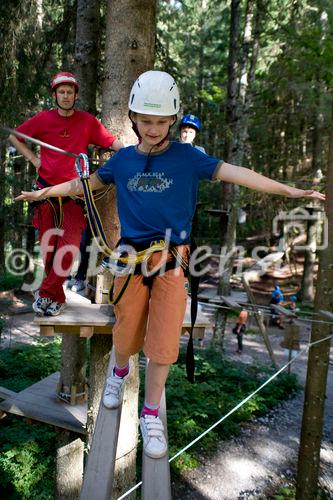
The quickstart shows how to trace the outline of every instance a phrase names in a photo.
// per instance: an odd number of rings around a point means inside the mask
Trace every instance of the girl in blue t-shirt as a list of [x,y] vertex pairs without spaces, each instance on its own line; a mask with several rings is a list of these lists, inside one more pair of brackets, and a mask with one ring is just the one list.
[[[323,200],[325,196],[315,191],[298,189],[275,181],[246,168],[232,165],[205,154],[190,146],[169,142],[169,130],[176,120],[179,109],[179,94],[175,80],[167,73],[159,71],[146,71],[136,80],[131,91],[129,101],[130,118],[139,139],[139,144],[121,150],[95,173],[90,176],[91,189],[97,190],[112,182],[116,184],[122,242],[135,251],[141,250],[157,240],[166,239],[170,242],[170,251],[151,254],[152,258],[145,262],[147,270],[163,268],[152,280],[136,271],[115,309],[116,321],[114,329],[115,363],[112,374],[107,380],[103,397],[104,406],[114,409],[121,404],[124,386],[129,373],[129,360],[131,355],[142,349],[149,360],[144,403],[140,419],[140,423],[145,453],[156,459],[166,454],[167,446],[162,423],[158,415],[159,404],[171,364],[177,359],[180,334],[186,302],[187,279],[183,271],[188,259],[188,244],[195,207],[198,184],[201,179],[209,179],[242,185],[255,190],[294,198],[302,197]],[[32,192],[24,192],[15,199],[34,201],[52,197],[81,195],[83,190],[80,178],[69,182]],[[116,280],[115,291],[119,291],[125,277],[119,276]]]

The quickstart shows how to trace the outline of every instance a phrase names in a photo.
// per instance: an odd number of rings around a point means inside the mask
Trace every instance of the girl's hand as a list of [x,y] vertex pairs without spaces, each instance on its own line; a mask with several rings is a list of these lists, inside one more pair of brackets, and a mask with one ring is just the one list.
[[15,201],[28,201],[30,202],[40,200],[42,199],[42,195],[41,190],[38,191],[27,192],[25,191],[21,191],[21,193],[19,196],[15,197]]
[[291,189],[290,193],[290,197],[295,198],[300,198],[304,197],[307,198],[317,199],[321,201],[325,201],[325,194],[318,192],[320,191],[310,190],[304,190],[296,188],[289,188]]

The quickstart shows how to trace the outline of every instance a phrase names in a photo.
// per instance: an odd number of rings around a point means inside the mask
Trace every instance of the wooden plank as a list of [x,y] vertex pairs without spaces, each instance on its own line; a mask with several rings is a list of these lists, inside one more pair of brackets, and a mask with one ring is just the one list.
[[[193,329],[193,338],[196,339],[203,339],[205,335],[205,327],[199,327],[195,326]],[[188,334],[189,335],[190,326],[186,327],[182,327],[181,335],[183,336]]]
[[254,315],[258,325],[261,334],[263,338],[268,352],[273,363],[277,368],[277,365],[273,351],[263,320],[262,316],[259,309],[255,305],[255,301],[247,279],[247,277],[244,273],[242,276],[242,281],[247,294],[248,298],[251,303],[254,310]]
[[[86,465],[80,497],[80,500],[110,500],[112,492],[114,473],[114,467],[116,455],[118,437],[121,413],[121,406],[116,409],[106,409],[101,400],[98,415],[96,421],[94,433]],[[114,362],[111,355],[108,368],[107,377],[111,374],[112,367]]]
[[333,321],[333,313],[325,310],[319,310],[320,315],[332,321]]
[[80,337],[90,338],[92,336],[94,332],[94,328],[91,326],[86,326],[80,325]]
[[13,396],[15,396],[17,393],[11,390],[4,387],[0,387],[0,398],[4,398],[3,399]]
[[[65,334],[79,334],[80,332],[80,327],[83,326],[89,326],[90,328],[90,325],[82,325],[78,324],[76,325],[54,325],[53,328],[53,335],[56,335],[64,333]],[[112,334],[113,329],[113,325],[108,325],[102,326],[98,325],[94,325],[93,328],[93,333],[96,334]]]
[[41,325],[40,328],[40,335],[45,336],[54,336],[55,334],[54,327],[50,325]]
[[221,297],[225,304],[232,308],[233,309],[237,311],[241,310],[242,308],[243,307],[231,298],[232,297],[221,296]]
[[[205,315],[201,312],[200,308],[198,308],[197,315],[196,326],[206,328],[204,327],[209,327],[212,325],[211,324]],[[184,318],[182,327],[185,328],[190,328],[191,326],[191,313],[190,309],[191,307],[191,303],[190,298],[187,302],[187,305]]]
[[18,393],[5,399],[4,401],[0,402],[0,409],[6,412],[35,420],[73,431],[81,434],[85,434],[85,429],[87,408],[87,404],[83,403],[79,405],[71,406],[66,403],[60,401],[56,396],[56,390],[59,377],[59,373],[54,373],[41,381]]
[[[200,292],[198,297],[201,301],[205,301],[220,304],[224,303],[223,302],[222,296],[217,294],[215,290],[213,289],[209,289],[204,292]],[[227,297],[229,298],[227,299],[232,300],[238,304],[245,305],[243,304],[248,304],[248,298],[246,293],[242,291],[238,290],[231,290],[231,295]]]
[[[112,310],[110,306],[95,304],[83,304],[78,303],[74,304],[70,304],[57,316],[52,316],[34,317],[34,323],[40,325],[54,326],[55,325],[74,325],[79,324],[95,326],[96,325],[113,325],[115,319],[111,312]],[[108,310],[110,314],[106,314]]]
[[[153,459],[149,457],[143,452],[142,457],[142,500],[171,500],[170,471],[169,456],[167,453],[165,457],[157,459]],[[168,439],[167,430],[166,399],[165,394],[164,390],[161,400],[159,414],[164,426],[166,439]]]
[[277,304],[271,304],[271,307],[278,312],[289,318],[294,318],[298,316],[291,310]]

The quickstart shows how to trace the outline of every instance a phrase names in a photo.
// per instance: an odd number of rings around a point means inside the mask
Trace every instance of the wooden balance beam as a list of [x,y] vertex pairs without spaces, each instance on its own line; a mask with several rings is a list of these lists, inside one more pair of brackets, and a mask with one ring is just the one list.
[[[121,407],[112,410],[105,407],[101,401],[95,426],[94,433],[88,456],[83,479],[83,483],[80,496],[80,500],[108,500],[112,497],[115,463],[121,415]],[[142,500],[171,500],[170,470],[168,454],[160,459],[152,459],[143,452],[142,459]],[[164,425],[166,438],[167,438],[167,425],[165,392],[163,392],[159,414]],[[113,356],[111,356],[106,376],[110,375],[114,364]],[[124,398],[126,398],[126,385],[125,390]]]

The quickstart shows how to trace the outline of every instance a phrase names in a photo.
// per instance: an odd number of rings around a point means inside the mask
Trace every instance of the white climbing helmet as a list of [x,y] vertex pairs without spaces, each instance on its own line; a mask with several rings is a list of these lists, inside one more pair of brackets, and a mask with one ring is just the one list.
[[140,75],[135,82],[131,90],[128,104],[130,111],[144,114],[160,116],[172,116],[178,113],[180,105],[179,91],[176,83],[173,77],[166,72],[151,70]]

